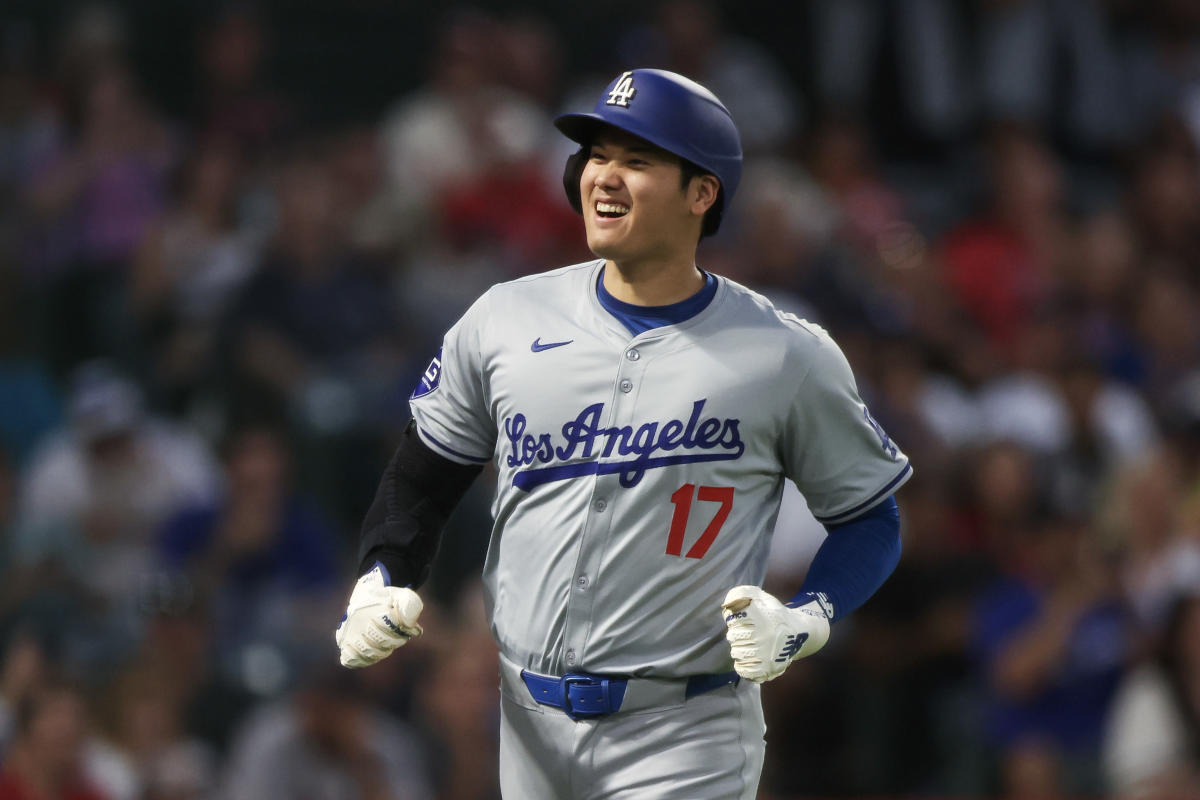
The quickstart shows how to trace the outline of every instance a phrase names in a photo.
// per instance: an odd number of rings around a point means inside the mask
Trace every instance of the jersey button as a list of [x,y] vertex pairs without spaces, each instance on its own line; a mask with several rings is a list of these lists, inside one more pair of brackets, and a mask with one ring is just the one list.
[[635,348],[630,348],[626,353],[626,357],[631,361],[637,361],[640,357],[640,352]]
[[633,384],[631,380],[627,379],[623,379],[619,385],[621,391],[625,393],[629,393],[633,388]]
[[605,511],[607,504],[604,499],[599,499],[595,501],[594,506],[595,511],[601,513]]
[[575,651],[572,649],[567,651],[565,655],[565,659],[567,664],[573,666],[576,662],[576,656]]
[[577,584],[580,590],[586,590],[589,584],[589,580],[586,575],[582,575],[577,578]]

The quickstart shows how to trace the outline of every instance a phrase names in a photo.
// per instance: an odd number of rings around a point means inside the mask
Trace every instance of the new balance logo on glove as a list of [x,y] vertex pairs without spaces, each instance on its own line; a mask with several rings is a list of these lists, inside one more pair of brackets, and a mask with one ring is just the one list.
[[800,634],[788,635],[783,648],[779,655],[775,660],[777,662],[786,662],[791,660],[801,648],[809,638],[809,633],[798,633]]
[[737,674],[748,680],[760,683],[780,676],[792,661],[814,654],[827,642],[830,630],[830,617],[818,597],[795,609],[784,606],[778,599],[756,586],[745,585],[729,590],[722,605],[722,615],[727,627],[726,638],[730,645],[730,654]]

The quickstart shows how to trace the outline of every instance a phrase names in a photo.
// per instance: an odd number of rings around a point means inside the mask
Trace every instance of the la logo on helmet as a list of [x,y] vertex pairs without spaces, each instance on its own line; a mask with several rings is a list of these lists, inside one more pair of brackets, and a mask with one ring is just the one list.
[[625,71],[618,79],[616,84],[608,96],[606,103],[608,105],[614,105],[628,108],[631,101],[637,91],[633,84],[633,77],[631,71]]

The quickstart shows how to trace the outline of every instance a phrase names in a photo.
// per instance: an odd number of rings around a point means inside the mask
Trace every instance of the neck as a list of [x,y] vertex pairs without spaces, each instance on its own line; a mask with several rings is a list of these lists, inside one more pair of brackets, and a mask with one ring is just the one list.
[[603,284],[606,291],[618,300],[634,305],[647,306],[662,306],[682,301],[701,291],[706,279],[692,260],[668,264],[619,264],[611,260],[606,260]]

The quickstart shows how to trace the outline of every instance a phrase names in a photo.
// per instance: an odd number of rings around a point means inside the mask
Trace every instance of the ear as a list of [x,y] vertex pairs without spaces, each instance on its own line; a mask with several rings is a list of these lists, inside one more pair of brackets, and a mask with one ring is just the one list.
[[711,174],[705,174],[694,177],[691,181],[688,188],[688,196],[691,213],[702,218],[715,203],[718,197],[720,186],[719,180]]

